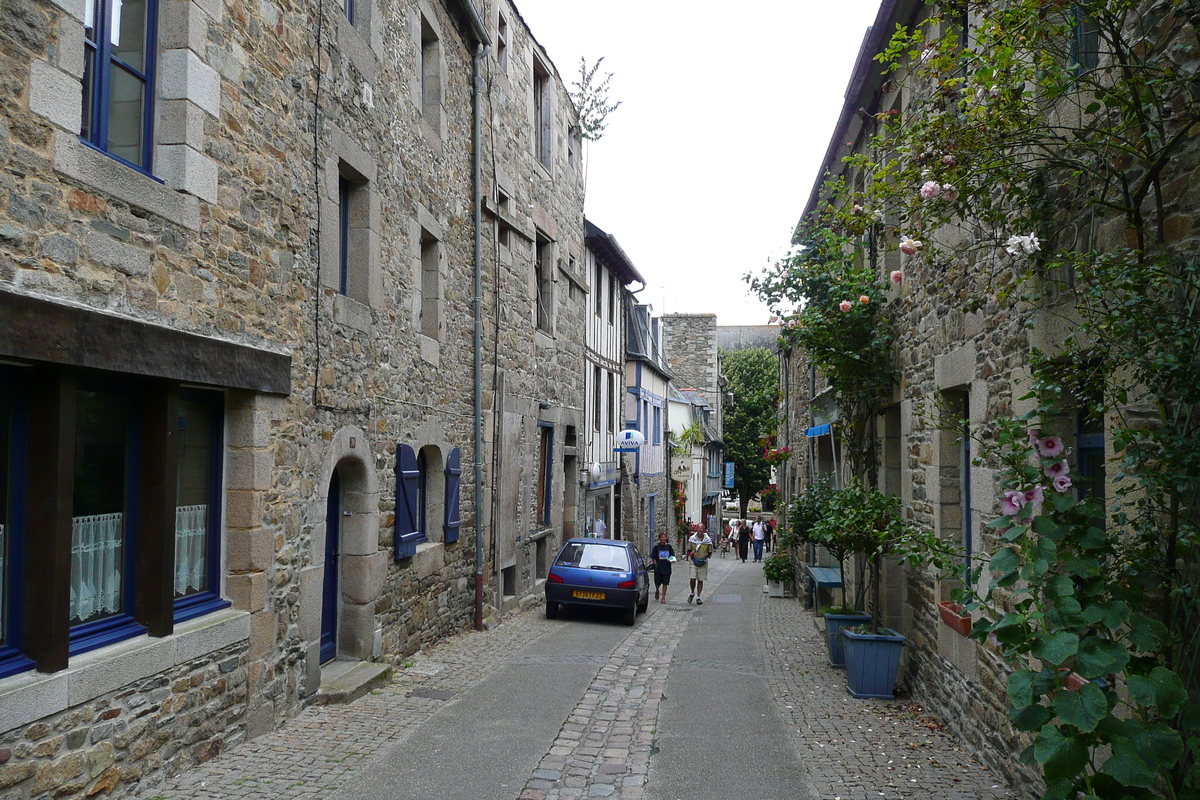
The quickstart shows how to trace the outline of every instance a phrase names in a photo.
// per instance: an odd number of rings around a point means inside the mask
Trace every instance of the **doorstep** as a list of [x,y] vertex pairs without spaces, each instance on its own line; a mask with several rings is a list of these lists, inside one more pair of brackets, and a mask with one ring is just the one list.
[[317,704],[346,704],[389,682],[392,674],[392,667],[387,664],[360,661],[338,660],[321,667],[321,681],[316,700]]

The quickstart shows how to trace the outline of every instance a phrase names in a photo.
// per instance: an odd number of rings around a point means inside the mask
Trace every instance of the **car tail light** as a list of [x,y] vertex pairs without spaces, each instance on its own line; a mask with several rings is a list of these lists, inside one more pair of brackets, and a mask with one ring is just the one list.
[[629,580],[618,583],[617,588],[622,589],[632,589],[636,588],[637,584],[636,580]]
[[557,574],[553,572],[549,572],[547,576],[547,581],[554,583],[563,583],[563,578]]

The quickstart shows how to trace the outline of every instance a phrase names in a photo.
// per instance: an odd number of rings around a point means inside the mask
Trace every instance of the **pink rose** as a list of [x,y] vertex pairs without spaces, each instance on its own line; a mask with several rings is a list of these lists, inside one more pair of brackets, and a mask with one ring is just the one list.
[[1016,516],[1026,502],[1024,493],[1017,490],[1008,490],[1004,492],[1000,501],[1001,513],[1008,516]]
[[914,255],[922,245],[921,241],[912,239],[907,236],[903,236],[900,241],[899,248],[901,252],[907,255]]
[[1060,476],[1065,476],[1069,473],[1070,469],[1068,462],[1064,459],[1052,464],[1045,468],[1044,473],[1051,478],[1056,478]]
[[939,196],[942,189],[941,185],[935,181],[931,180],[925,182],[920,189],[920,196],[925,200],[932,200]]
[[895,284],[900,284],[903,280],[903,272],[900,270],[895,270],[891,272],[890,277],[891,282]]
[[949,166],[954,166],[956,163],[956,158],[951,154],[947,154],[942,157],[943,163]]
[[840,310],[845,313],[845,312],[849,312],[852,308],[852,303],[848,300],[843,300],[839,305]]
[[869,304],[870,298],[866,295],[861,295],[859,298],[859,302],[864,305]]
[[1061,437],[1055,436],[1049,436],[1039,441],[1036,445],[1039,456],[1050,458],[1056,457],[1063,453],[1064,447]]
[[953,202],[958,198],[959,194],[955,186],[947,183],[942,185],[942,189],[943,195],[948,202]]
[[1060,493],[1065,493],[1072,485],[1072,480],[1064,474],[1054,477],[1053,482],[1053,488]]

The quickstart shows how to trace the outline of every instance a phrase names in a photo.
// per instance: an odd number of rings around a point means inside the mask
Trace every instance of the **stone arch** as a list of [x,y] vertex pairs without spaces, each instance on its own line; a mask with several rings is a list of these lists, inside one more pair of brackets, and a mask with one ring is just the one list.
[[369,440],[362,430],[353,426],[345,426],[336,432],[325,452],[315,493],[308,508],[308,517],[312,522],[312,532],[308,545],[308,564],[301,573],[302,636],[305,640],[309,680],[306,687],[311,694],[320,684],[319,662],[321,616],[325,570],[326,511],[331,481],[336,469],[341,487],[340,552],[338,564],[337,658],[366,661],[376,655],[375,606],[385,582],[388,565],[387,551],[380,549],[379,520],[379,478]]

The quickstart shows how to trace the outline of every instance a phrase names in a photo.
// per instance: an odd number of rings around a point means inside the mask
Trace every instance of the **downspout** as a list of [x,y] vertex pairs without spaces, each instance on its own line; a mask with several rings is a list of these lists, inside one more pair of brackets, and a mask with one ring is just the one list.
[[458,4],[465,17],[477,42],[473,59],[472,142],[472,170],[474,209],[474,318],[473,341],[474,375],[474,456],[475,548],[474,625],[477,630],[483,629],[483,574],[484,548],[482,518],[483,467],[482,463],[483,441],[482,370],[482,175],[481,130],[483,86],[480,64],[490,51],[490,41],[484,24],[471,0],[458,0]]
[[475,463],[474,477],[475,505],[475,534],[474,624],[476,630],[483,630],[483,584],[484,552],[483,529],[481,521],[483,478],[482,455],[483,451],[482,362],[482,247],[481,110],[483,85],[480,64],[491,48],[485,39],[477,48],[473,63],[473,135],[474,249],[474,315],[473,338],[474,372],[474,441]]

